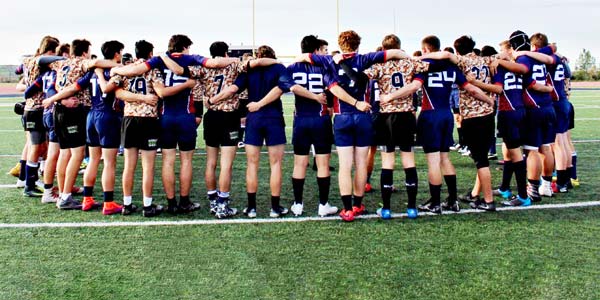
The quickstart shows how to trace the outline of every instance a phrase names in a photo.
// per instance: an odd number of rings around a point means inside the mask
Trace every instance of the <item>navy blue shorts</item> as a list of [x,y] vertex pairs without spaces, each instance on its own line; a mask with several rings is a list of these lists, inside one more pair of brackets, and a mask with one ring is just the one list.
[[334,117],[334,124],[333,122],[335,145],[338,147],[348,147],[352,146],[357,147],[368,147],[374,145],[374,131],[373,120],[370,114],[364,113],[359,113],[355,114],[339,114]]
[[245,137],[244,143],[246,144],[261,147],[264,143],[268,146],[273,146],[285,144],[287,142],[285,134],[285,122],[283,117],[265,117],[258,115],[255,113],[249,113],[246,120]]
[[553,106],[555,110],[556,116],[556,133],[559,134],[565,133],[569,130],[570,126],[571,106],[568,100],[564,99],[553,103]]
[[160,120],[161,122],[161,134],[159,142],[161,148],[166,149],[175,149],[178,147],[180,151],[193,151],[196,147],[197,127],[194,114],[183,114],[178,116],[173,116],[163,115]]
[[453,135],[454,121],[453,114],[447,110],[441,111],[430,110],[426,111],[422,111],[418,117],[417,126],[417,143],[422,145],[425,153],[442,152],[449,152],[449,148],[454,144]]
[[535,109],[527,109],[525,121],[525,125],[524,148],[528,150],[537,150],[540,146],[554,143],[556,135],[555,129],[556,117],[554,109],[552,105],[549,105],[544,107]]
[[311,145],[314,145],[316,154],[330,154],[333,141],[333,135],[331,118],[328,114],[327,116],[312,116],[308,117],[304,116],[298,116],[294,118],[292,142],[295,155],[308,155],[310,151]]
[[54,124],[54,120],[53,113],[45,113],[43,116],[43,122],[47,132],[48,132],[48,138],[50,142],[54,143],[58,143],[58,137],[55,131]]
[[520,147],[523,145],[524,129],[524,125],[526,112],[524,108],[522,108],[512,111],[500,111],[498,114],[498,122],[497,127],[499,135],[503,138],[503,141],[506,145],[508,149],[515,149]]
[[91,147],[101,147],[107,149],[115,149],[120,147],[120,140],[121,122],[122,118],[115,112],[105,112],[92,110],[88,115],[86,124],[87,140],[87,145]]

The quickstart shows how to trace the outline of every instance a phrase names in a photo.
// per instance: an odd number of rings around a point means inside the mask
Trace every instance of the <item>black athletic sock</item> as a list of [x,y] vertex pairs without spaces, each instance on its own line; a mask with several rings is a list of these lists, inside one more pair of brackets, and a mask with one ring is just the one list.
[[539,186],[540,185],[540,181],[537,179],[528,179],[528,183],[535,186]]
[[416,198],[418,190],[418,178],[417,171],[415,167],[411,168],[404,169],[405,174],[406,178],[405,183],[407,194],[408,200],[408,204],[407,208],[412,209],[416,209]]
[[393,170],[391,169],[382,169],[381,172],[380,182],[381,186],[381,192],[383,204],[383,209],[390,209],[390,205],[392,192],[393,180]]
[[344,209],[347,210],[352,210],[352,195],[342,195],[341,197],[342,203],[343,201]]
[[462,128],[457,128],[457,131],[459,139],[459,144],[462,146],[460,147],[466,146],[464,142],[464,137]]
[[361,207],[364,196],[353,196],[353,206],[360,207]]
[[569,179],[569,174],[567,170],[557,170],[557,185],[562,186],[560,187],[566,186],[567,182]]
[[514,165],[512,161],[505,161],[504,163],[502,177],[502,182],[500,188],[500,190],[505,191],[509,190],[512,177],[514,170]]
[[572,179],[573,169],[572,171],[573,167],[568,167],[567,170],[566,170],[570,181],[571,177]]
[[542,176],[542,179],[547,182],[552,182],[552,175],[550,176]]
[[93,185],[92,187],[86,186],[84,186],[84,190],[83,195],[85,197],[92,197],[93,195]]
[[577,154],[573,154],[572,157],[572,164],[570,176],[573,179],[577,179]]
[[26,160],[20,160],[19,163],[20,163],[20,167],[19,180],[21,181],[25,181],[26,179]]
[[103,194],[103,198],[104,202],[113,202],[114,198],[114,191],[104,191]]
[[250,209],[256,209],[256,193],[247,193],[247,207]]
[[431,199],[431,205],[434,206],[440,206],[440,205],[441,185],[434,185],[430,183],[429,184]]
[[271,205],[273,209],[278,209],[280,206],[280,196],[271,196]]
[[38,175],[39,163],[26,163],[25,171],[26,177],[26,184],[27,188],[31,189],[35,188],[35,183],[38,179]]
[[324,205],[328,202],[330,186],[331,182],[330,177],[325,177],[321,178],[317,177],[317,182],[319,190],[319,203],[323,205]]
[[[514,165],[513,166],[517,185],[518,194],[522,199],[526,199],[527,197],[527,180],[526,175],[527,177],[526,162],[523,160],[512,164]],[[537,184],[540,182],[536,183]]]
[[168,197],[167,200],[168,206],[173,207],[177,207],[177,202],[175,198],[169,199]]
[[456,175],[445,175],[444,178],[445,181],[448,189],[448,203],[451,204],[455,203],[457,200],[457,182]]
[[53,184],[44,184],[44,189],[51,189],[53,186]]
[[292,178],[292,182],[294,198],[294,202],[300,204],[304,203],[303,202],[303,191],[305,179],[303,177],[302,179]]
[[180,194],[180,199],[179,204],[182,205],[189,205],[191,203],[189,194],[188,196],[181,196]]

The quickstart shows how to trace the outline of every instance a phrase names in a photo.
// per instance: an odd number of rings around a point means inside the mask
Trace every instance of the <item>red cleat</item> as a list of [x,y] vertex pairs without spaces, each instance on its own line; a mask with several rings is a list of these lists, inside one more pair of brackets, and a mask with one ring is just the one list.
[[340,217],[341,217],[343,221],[347,222],[351,222],[354,221],[354,217],[355,217],[353,210],[345,210],[345,209],[340,213]]
[[366,183],[365,186],[365,193],[370,193],[372,190],[372,185],[370,183]]
[[102,212],[103,215],[107,215],[118,214],[122,212],[123,206],[111,201],[112,202],[104,202]]
[[100,204],[96,202],[95,202],[93,197],[84,197],[82,204],[82,211],[89,211],[96,208],[100,207]]
[[359,207],[354,205],[352,210],[354,215],[357,216],[361,215],[365,213],[366,209],[364,204],[360,204],[362,205]]

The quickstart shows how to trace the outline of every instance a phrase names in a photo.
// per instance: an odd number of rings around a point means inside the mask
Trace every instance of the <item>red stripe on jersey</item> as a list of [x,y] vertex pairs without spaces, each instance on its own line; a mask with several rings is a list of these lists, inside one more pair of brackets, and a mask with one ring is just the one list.
[[334,112],[335,114],[339,114],[341,112],[339,100],[336,96],[334,96],[333,101],[333,106]]
[[553,90],[552,89],[551,96],[553,101],[557,101],[559,100],[559,96],[554,85],[554,83],[551,75],[549,74],[551,73],[546,73],[546,85],[548,85],[552,86]]
[[539,108],[539,106],[532,97],[527,89],[525,89],[523,93],[523,101],[525,106],[529,108]]
[[431,102],[431,101],[427,93],[426,89],[422,89],[423,93],[422,107],[421,110],[424,111],[433,110],[435,109]]
[[312,55],[314,54],[311,53],[308,55],[309,59],[309,63],[312,65],[314,65],[314,60],[313,62]]
[[195,109],[193,96],[190,92],[190,95],[188,97],[188,107],[187,109],[188,113],[193,114],[195,114]]
[[499,103],[498,107],[499,111],[513,111],[515,110],[508,98],[505,92],[503,91],[499,98]]
[[320,116],[324,116],[329,115],[329,113],[327,105],[322,104],[321,106],[320,115]]

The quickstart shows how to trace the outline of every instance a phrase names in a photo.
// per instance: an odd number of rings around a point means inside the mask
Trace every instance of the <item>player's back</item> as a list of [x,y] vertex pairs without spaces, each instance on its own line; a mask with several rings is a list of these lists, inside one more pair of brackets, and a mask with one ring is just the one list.
[[[294,83],[302,86],[311,92],[317,94],[324,93],[326,87],[334,83],[329,72],[325,67],[316,66],[306,63],[294,63],[287,68],[290,77]],[[301,96],[295,95],[295,116],[323,116],[328,115],[327,105],[319,103],[313,100]]]
[[[457,66],[446,61],[438,63],[438,70],[440,71],[417,74],[414,79],[422,82],[423,86],[422,91],[423,89],[422,111],[436,110],[437,111],[451,111],[450,104],[450,96],[452,92],[452,87],[455,82],[460,87],[461,87],[467,84],[466,78],[461,70]],[[429,62],[429,60],[424,60]]]
[[[286,69],[282,64],[270,65],[272,66],[253,68],[249,72],[241,74],[236,81],[235,83],[241,90],[248,89],[248,102],[258,102],[270,92],[273,88],[278,86],[285,92],[289,91],[289,87],[292,85]],[[263,116],[281,116],[283,113],[281,98],[274,101],[261,108],[257,113]]]
[[[546,82],[548,72],[545,64],[539,61],[529,57],[525,56],[521,56],[517,58],[516,62],[523,65],[527,68],[527,72],[524,76],[524,81],[533,83],[537,82],[543,84]],[[533,108],[551,105],[552,101],[550,93],[539,92],[532,89],[524,89],[524,100],[527,107]]]
[[511,111],[520,109],[524,107],[523,98],[523,91],[524,85],[522,76],[511,72],[502,66],[499,66],[496,74],[493,76],[492,81],[494,84],[501,85],[504,91],[499,95],[498,106],[498,110],[503,111]]
[[[196,66],[190,67],[190,77],[195,78],[199,81],[199,85],[192,89],[192,94],[194,98],[194,101],[202,101],[215,96],[225,89],[233,84],[241,72],[245,72],[246,62],[239,62],[234,64],[231,64],[223,68],[208,68],[201,66]],[[236,110],[240,104],[237,93],[230,98],[213,105],[209,105],[208,109],[230,112]]]

